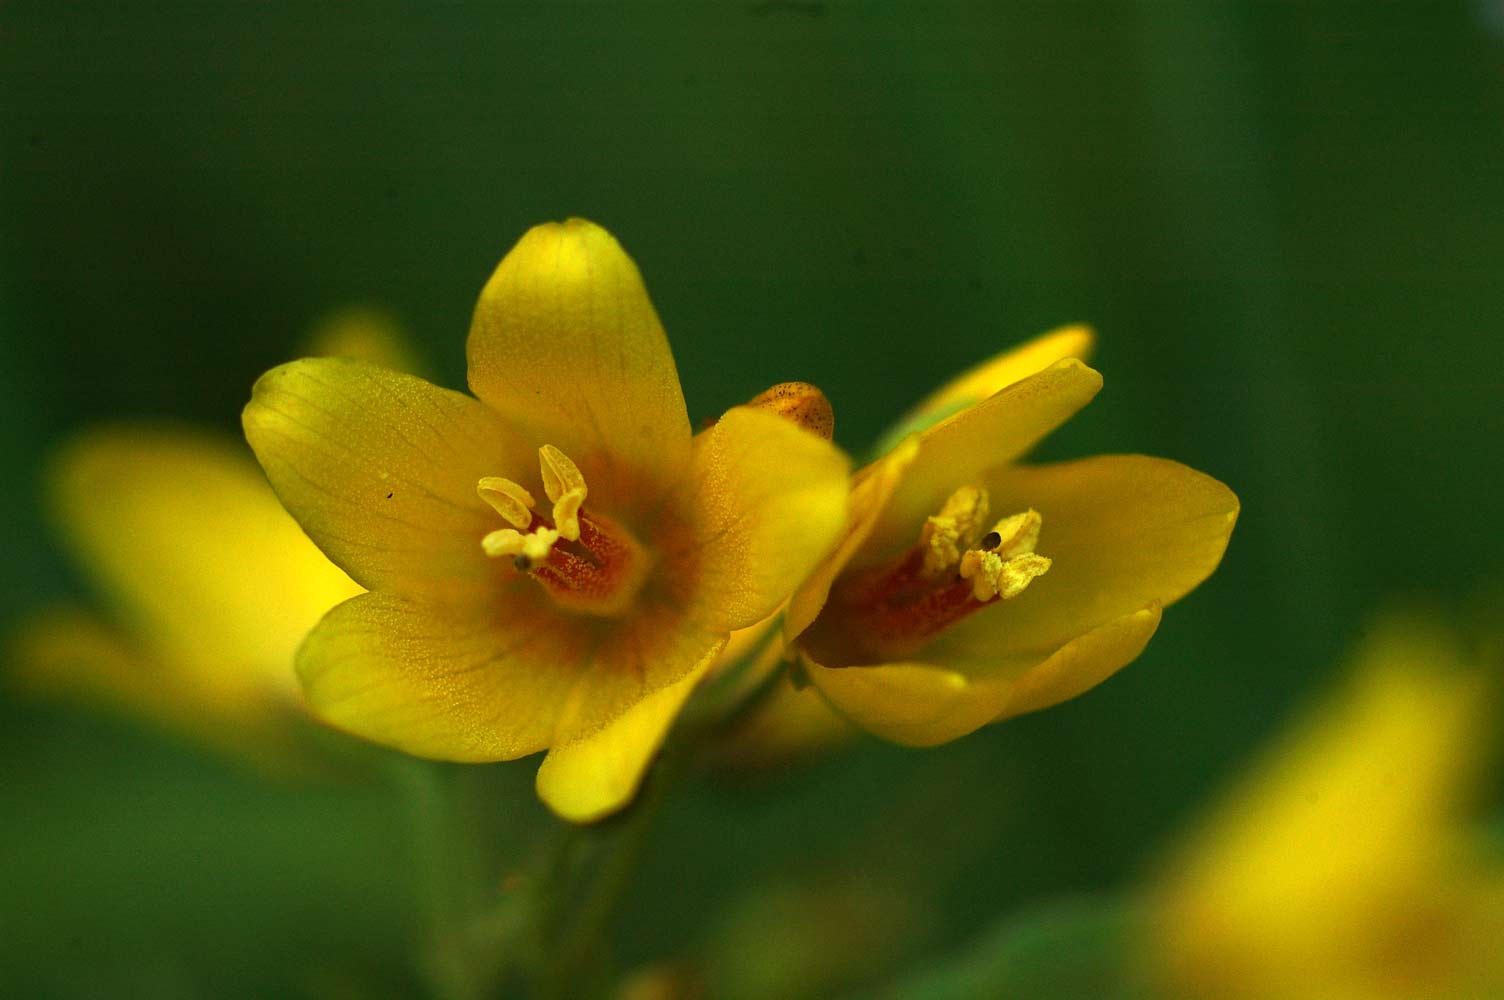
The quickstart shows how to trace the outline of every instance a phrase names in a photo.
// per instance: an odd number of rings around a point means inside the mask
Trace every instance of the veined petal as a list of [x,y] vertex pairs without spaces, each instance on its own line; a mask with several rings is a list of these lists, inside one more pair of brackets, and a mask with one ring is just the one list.
[[753,625],[778,607],[830,549],[846,521],[849,464],[839,449],[772,413],[737,406],[724,414],[715,426],[696,438],[688,488],[696,499],[690,548],[673,556],[696,564],[696,618],[714,631],[727,631]]
[[940,422],[919,436],[919,451],[873,528],[871,544],[865,548],[878,555],[895,546],[912,544],[914,533],[956,488],[977,481],[985,470],[1012,462],[1088,403],[1102,386],[1101,375],[1076,359],[1066,359],[1004,388],[987,399]]
[[575,684],[581,665],[588,659],[592,640],[586,630],[572,628],[555,612],[540,605],[547,599],[523,578],[501,596],[487,614],[457,615],[442,605],[421,604],[383,593],[364,594],[335,608],[308,637],[298,653],[297,668],[309,706],[317,716],[346,731],[421,757],[471,762],[511,760],[549,747],[558,714]]
[[343,359],[304,359],[272,369],[259,379],[242,417],[246,436],[282,502],[324,552],[364,586],[406,595],[460,600],[484,598],[509,569],[483,555],[480,538],[501,525],[496,513],[475,493],[480,477],[536,466],[536,452],[483,403],[410,376]]
[[1149,606],[1128,614],[1077,637],[1050,653],[1032,655],[1020,652],[966,663],[901,662],[869,666],[826,668],[806,658],[803,662],[812,681],[833,707],[865,729],[905,746],[933,746],[962,737],[990,722],[1045,708],[1080,694],[1100,683],[1139,655],[1160,623],[1159,606]]
[[579,218],[530,229],[501,262],[479,297],[467,345],[470,387],[478,396],[541,442],[554,445],[575,460],[598,495],[609,495],[615,508],[649,507],[674,480],[689,458],[691,433],[678,376],[665,334],[634,263],[605,229]]
[[119,426],[90,431],[64,449],[49,476],[49,500],[66,543],[103,589],[121,622],[140,638],[149,655],[194,674],[203,699],[225,703],[295,701],[298,693],[291,662],[298,642],[330,607],[361,589],[319,552],[282,508],[246,451],[233,440],[182,428]]
[[907,413],[884,434],[875,450],[879,454],[888,452],[909,434],[920,432],[1005,388],[1066,358],[1088,361],[1094,342],[1094,333],[1090,327],[1077,324],[1057,328],[1018,346],[1013,347],[975,366],[944,384]]
[[996,509],[1036,508],[1044,518],[1038,550],[1053,560],[1052,569],[1017,597],[961,623],[939,639],[933,654],[973,661],[1021,650],[1049,650],[1103,623],[1153,603],[1169,606],[1209,576],[1220,562],[1239,510],[1237,497],[1219,481],[1177,462],[1142,456],[1118,454],[1044,466],[1001,469],[985,479]]
[[816,567],[790,599],[783,625],[784,640],[791,641],[812,624],[825,604],[834,581],[868,538],[919,449],[919,437],[912,436],[902,441],[884,456],[863,469],[853,482],[848,501],[848,514],[844,533],[834,550]]
[[538,770],[536,784],[539,796],[560,817],[576,823],[593,822],[621,809],[634,797],[656,753],[662,745],[678,713],[724,647],[724,639],[712,647],[686,676],[643,698],[601,729],[574,742],[552,748]]
[[662,605],[642,607],[630,618],[598,622],[559,612],[535,583],[518,575],[486,608],[456,614],[449,606],[415,602],[385,594],[367,594],[340,605],[318,625],[298,653],[298,670],[309,705],[317,715],[342,729],[418,756],[468,762],[507,760],[579,740],[602,729],[648,697],[682,679],[718,650],[725,638],[687,625],[682,611]]

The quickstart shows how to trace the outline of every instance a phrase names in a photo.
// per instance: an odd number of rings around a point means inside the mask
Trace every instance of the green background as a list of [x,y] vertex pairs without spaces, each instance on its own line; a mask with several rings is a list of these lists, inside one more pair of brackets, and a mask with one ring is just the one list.
[[[294,353],[316,316],[347,302],[376,302],[402,320],[444,384],[463,386],[463,340],[476,293],[501,255],[531,223],[580,214],[610,227],[638,261],[672,341],[695,422],[786,378],[817,382],[836,404],[838,441],[859,454],[906,406],[952,372],[1050,326],[1083,319],[1099,328],[1104,393],[1044,447],[1046,457],[1143,450],[1205,469],[1238,491],[1244,511],[1221,572],[1170,612],[1146,655],[1107,685],[1072,703],[924,753],[863,741],[844,753],[750,778],[698,781],[674,801],[621,917],[617,955],[626,966],[689,949],[794,953],[745,895],[773,884],[866,886],[893,903],[904,932],[863,967],[872,976],[949,951],[1021,906],[1125,886],[1299,700],[1324,685],[1369,614],[1397,598],[1466,603],[1500,586],[1504,554],[1504,6],[1488,2],[800,3],[346,4],[9,3],[0,8],[0,448],[4,620],[87,587],[54,547],[35,493],[38,466],[68,433],[102,420],[164,416],[233,430],[253,377]],[[0,717],[0,989],[16,996],[407,995],[413,864],[384,784],[277,788],[129,723],[6,698]],[[494,770],[500,826],[546,826],[524,763]]]

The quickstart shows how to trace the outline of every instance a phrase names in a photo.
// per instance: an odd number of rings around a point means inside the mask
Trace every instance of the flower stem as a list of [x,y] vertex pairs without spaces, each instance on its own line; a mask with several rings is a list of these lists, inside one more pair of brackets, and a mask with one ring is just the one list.
[[751,658],[699,692],[664,746],[632,805],[620,813],[591,826],[567,828],[556,849],[547,882],[540,886],[539,954],[544,957],[537,980],[539,1000],[600,996],[609,984],[611,957],[606,933],[632,883],[669,794],[705,757],[705,749],[724,729],[738,721],[767,695],[780,671],[756,679],[740,676]]
[[531,980],[531,995],[542,1000],[573,1000],[604,995],[611,984],[610,925],[631,886],[669,794],[706,756],[706,747],[762,700],[780,672],[752,675],[744,662],[727,671],[697,694],[664,746],[634,802],[618,814],[586,827],[556,822],[543,855],[524,891],[499,890],[501,839],[516,839],[516,828],[501,838],[483,818],[496,810],[490,798],[503,791],[487,780],[484,768],[438,764],[406,758],[394,761],[392,776],[403,797],[412,834],[421,939],[420,969],[432,996],[446,1000],[484,1000],[518,984],[517,976]]
[[560,884],[553,900],[543,900],[550,913],[540,928],[542,964],[538,976],[538,996],[543,1000],[593,996],[602,993],[608,984],[611,956],[607,936],[609,925],[629,889],[666,798],[666,791],[675,781],[661,764],[649,775],[636,801],[622,813],[589,827],[573,827],[564,832],[556,862]]

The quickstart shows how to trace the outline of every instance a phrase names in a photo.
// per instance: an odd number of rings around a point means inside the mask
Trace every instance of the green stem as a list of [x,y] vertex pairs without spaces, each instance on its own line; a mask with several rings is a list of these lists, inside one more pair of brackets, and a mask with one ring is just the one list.
[[747,685],[740,674],[755,657],[755,653],[698,694],[667,741],[633,803],[622,813],[589,827],[570,827],[557,848],[541,896],[539,997],[545,1000],[600,995],[608,984],[611,958],[606,933],[634,878],[669,793],[704,759],[706,746],[766,698],[781,670]]
[[746,660],[728,670],[696,696],[650,770],[635,801],[620,813],[590,826],[558,824],[529,892],[498,895],[487,830],[483,814],[497,790],[482,780],[481,769],[401,759],[392,770],[412,829],[422,945],[420,969],[433,996],[447,1000],[482,1000],[511,985],[510,977],[526,972],[540,1000],[601,996],[610,985],[611,957],[607,932],[633,881],[670,791],[705,757],[704,748],[763,699],[780,673],[749,679]]
[[438,764],[401,758],[393,769],[393,776],[402,795],[414,847],[415,889],[418,897],[420,946],[419,969],[435,997],[453,997],[459,1000],[480,1000],[485,992],[465,958],[464,942],[469,918],[465,887],[465,839],[455,814],[453,775],[446,774]]
[[419,943],[418,970],[435,1000],[482,1000],[493,995],[505,976],[515,968],[527,912],[515,896],[499,898],[490,842],[493,832],[482,816],[495,793],[486,770],[401,758],[392,771],[403,797],[414,844],[413,862],[419,913]]
[[633,804],[621,814],[590,827],[577,827],[566,831],[558,865],[564,874],[552,900],[542,900],[551,909],[542,936],[538,997],[547,1000],[597,995],[608,985],[611,957],[607,937],[609,925],[631,884],[676,774],[671,775],[661,759]]

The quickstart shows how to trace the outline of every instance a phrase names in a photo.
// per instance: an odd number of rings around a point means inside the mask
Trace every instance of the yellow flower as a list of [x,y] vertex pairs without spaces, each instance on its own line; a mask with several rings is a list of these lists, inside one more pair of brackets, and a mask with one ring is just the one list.
[[1454,636],[1429,621],[1395,617],[1380,623],[1360,652],[1351,681],[1279,742],[1243,784],[1178,848],[1153,894],[1150,952],[1161,979],[1179,996],[1225,1000],[1285,1000],[1296,996],[1334,1000],[1471,1000],[1504,995],[1504,865],[1487,861],[1462,824],[1462,806],[1488,735],[1486,689]]
[[329,557],[371,591],[336,608],[307,638],[296,664],[313,711],[340,728],[416,755],[458,761],[504,761],[548,749],[537,779],[539,793],[562,817],[588,822],[628,802],[678,710],[733,631],[761,620],[780,603],[830,545],[844,521],[847,463],[834,447],[774,414],[739,406],[692,438],[673,359],[636,267],[607,232],[586,221],[533,228],[502,261],[480,296],[467,344],[471,397],[362,364],[330,359],[296,361],[263,375],[243,416],[246,435],[282,501]]
[[328,609],[361,589],[323,557],[279,504],[241,443],[212,433],[172,427],[116,426],[84,433],[61,452],[48,477],[48,500],[68,547],[100,588],[112,613],[108,621],[81,609],[57,609],[26,623],[16,640],[18,681],[32,692],[65,696],[123,710],[243,756],[276,758],[281,726],[299,711],[300,698],[292,668],[293,653],[304,635]]
[[833,707],[875,734],[909,745],[933,745],[957,738],[993,721],[1052,705],[1088,690],[1136,657],[1156,630],[1163,606],[1183,596],[1216,569],[1239,511],[1236,496],[1214,479],[1174,462],[1134,455],[1113,455],[1043,466],[1016,466],[1013,461],[1092,399],[1102,378],[1076,358],[1091,344],[1088,330],[1067,327],[998,357],[937,392],[908,418],[908,426],[922,427],[854,476],[847,529],[835,551],[790,600],[784,634],[797,645],[805,673]]

